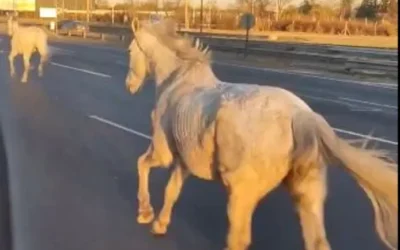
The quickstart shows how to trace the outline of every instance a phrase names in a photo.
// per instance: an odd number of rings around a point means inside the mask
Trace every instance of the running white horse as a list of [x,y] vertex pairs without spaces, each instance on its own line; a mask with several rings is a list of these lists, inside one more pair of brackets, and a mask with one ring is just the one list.
[[30,62],[31,56],[36,50],[40,55],[40,62],[38,68],[38,74],[40,77],[43,76],[43,67],[44,63],[48,60],[49,56],[48,41],[48,36],[41,28],[32,26],[26,27],[19,26],[18,21],[14,20],[14,16],[9,16],[8,21],[8,34],[11,38],[10,42],[11,46],[10,52],[8,57],[9,61],[10,69],[10,74],[13,78],[15,74],[14,60],[17,55],[22,55],[24,64],[24,71],[21,80],[24,83],[28,81],[28,76],[30,68]]
[[[197,42],[194,46],[190,40],[177,34],[173,21],[167,21],[144,25],[135,32],[135,37],[130,46],[130,68],[126,80],[127,89],[133,94],[142,86],[148,73],[154,74],[156,83],[156,105],[151,115],[153,130],[152,141],[146,152],[139,157],[137,164],[139,179],[138,199],[139,201],[137,223],[152,223],[153,234],[165,234],[171,219],[171,214],[185,180],[190,174],[206,180],[221,180],[228,191],[228,212],[229,229],[226,241],[226,250],[245,250],[250,246],[252,215],[259,201],[281,183],[287,187],[296,205],[303,231],[306,250],[330,250],[324,226],[324,205],[327,193],[327,164],[336,163],[349,173],[368,195],[375,212],[376,229],[383,242],[391,249],[397,249],[398,177],[397,163],[393,163],[384,152],[354,146],[337,136],[332,128],[322,116],[316,113],[302,100],[292,93],[281,88],[246,84],[233,84],[221,82],[214,74],[210,65],[210,53]],[[148,186],[150,169],[156,167],[167,167],[173,164],[173,171],[166,188],[163,207],[155,221]]]

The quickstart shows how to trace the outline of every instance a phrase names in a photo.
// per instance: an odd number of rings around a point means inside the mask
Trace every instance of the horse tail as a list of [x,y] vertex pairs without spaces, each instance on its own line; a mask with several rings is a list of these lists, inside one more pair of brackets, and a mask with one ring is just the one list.
[[397,249],[398,239],[397,233],[398,201],[398,172],[397,163],[390,162],[387,152],[360,147],[356,147],[347,142],[336,135],[333,129],[322,116],[311,111],[300,111],[293,117],[292,124],[294,142],[293,157],[293,161],[294,167],[312,163],[317,165],[322,159],[324,164],[333,163],[338,163],[352,176],[365,192],[370,200],[375,214],[375,227],[378,234],[384,243],[391,249]]
[[39,31],[41,32],[40,39],[36,42],[38,43],[37,46],[38,51],[43,59],[42,60],[44,63],[49,61],[51,56],[50,51],[48,44],[48,37],[46,33],[42,30]]

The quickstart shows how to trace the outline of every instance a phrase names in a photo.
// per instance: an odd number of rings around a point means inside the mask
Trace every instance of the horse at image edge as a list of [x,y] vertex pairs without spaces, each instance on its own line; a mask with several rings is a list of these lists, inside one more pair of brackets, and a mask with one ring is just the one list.
[[[190,175],[207,180],[221,180],[228,191],[228,203],[227,210],[229,226],[226,242],[226,250],[246,250],[250,247],[252,217],[258,202],[281,183],[287,187],[298,211],[306,250],[330,250],[324,224],[324,206],[327,194],[327,166],[335,164],[340,166],[355,179],[369,197],[375,213],[375,225],[377,233],[389,249],[397,249],[398,177],[397,163],[391,162],[386,152],[354,146],[337,136],[332,128],[322,116],[315,112],[302,100],[291,92],[281,88],[248,84],[236,84],[223,82],[215,76],[210,65],[211,53],[199,43],[177,34],[175,23],[167,19],[155,24],[144,24],[137,30],[132,26],[135,36],[129,47],[130,61],[125,87],[133,94],[139,90],[150,73],[155,76],[156,100],[154,109],[151,114],[153,131],[151,143],[145,153],[139,157],[137,164],[139,181],[138,194],[139,204],[137,222],[143,224],[152,222],[152,233],[157,234],[166,234],[171,218],[171,213],[186,179]],[[156,167],[168,167],[172,165],[173,170],[165,190],[164,205],[156,219],[150,202],[149,183],[150,169]]]

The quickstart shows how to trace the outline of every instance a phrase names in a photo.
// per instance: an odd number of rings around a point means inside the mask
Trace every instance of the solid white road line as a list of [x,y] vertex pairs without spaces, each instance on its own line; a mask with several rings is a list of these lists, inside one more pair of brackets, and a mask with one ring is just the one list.
[[348,101],[353,102],[359,103],[366,104],[373,106],[382,107],[386,108],[395,109],[397,110],[398,108],[399,107],[395,106],[384,104],[372,102],[356,99],[344,97],[339,97],[339,99]]
[[[129,133],[134,134],[138,136],[146,139],[151,140],[151,136],[132,129],[126,127],[101,117],[94,115],[89,115],[89,118],[96,120],[114,127],[125,131]],[[398,142],[392,141],[385,139],[377,137],[375,137],[351,131],[337,128],[333,128],[336,132],[355,136],[370,140],[393,145],[398,145]]]
[[356,136],[369,140],[376,141],[393,145],[398,145],[398,142],[385,139],[362,134],[355,132],[347,130],[336,128],[334,128],[335,131],[341,133]]
[[50,54],[53,55],[61,54],[62,55],[71,55],[75,54],[75,51],[70,50],[61,48],[54,46],[50,45],[48,46],[49,48]]
[[[320,79],[325,80],[329,80],[337,82],[348,83],[358,84],[384,88],[386,89],[397,90],[398,88],[397,84],[384,83],[380,83],[364,81],[360,81],[348,79],[335,78],[331,77],[327,77],[319,75],[299,73],[299,72],[284,70],[275,69],[260,67],[250,66],[230,63],[218,61],[213,61],[214,64],[240,68],[249,69],[267,72],[273,72],[285,74],[301,76]],[[79,44],[75,44],[75,46],[88,48],[92,49],[105,50],[117,51],[123,53],[127,55],[128,53],[126,49],[115,48],[104,46],[99,46]]]
[[151,140],[151,136],[145,134],[134,130],[118,124],[114,122],[108,120],[97,116],[95,115],[90,115],[89,118],[96,120],[109,125],[127,132],[138,136],[146,139]]
[[213,61],[215,62],[212,63],[219,65],[233,67],[248,69],[267,72],[273,72],[291,75],[303,76],[313,78],[324,80],[328,80],[337,82],[358,84],[370,86],[383,88],[388,89],[397,90],[398,86],[394,84],[384,83],[379,83],[363,81],[359,81],[355,80],[347,79],[336,78],[323,76],[311,74],[298,73],[298,72],[287,70],[283,70],[267,68],[250,66],[230,63]]
[[50,62],[51,65],[63,68],[65,68],[89,74],[105,78],[113,78],[109,75],[93,71],[77,68],[70,66],[53,62]]

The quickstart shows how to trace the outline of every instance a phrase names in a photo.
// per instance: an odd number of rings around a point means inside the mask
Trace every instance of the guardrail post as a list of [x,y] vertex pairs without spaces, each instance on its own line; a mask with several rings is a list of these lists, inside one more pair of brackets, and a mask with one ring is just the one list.
[[85,30],[82,34],[83,38],[85,38],[86,40],[87,36],[87,32]]
[[103,40],[105,40],[105,36],[104,33],[101,33],[100,35],[100,39]]

